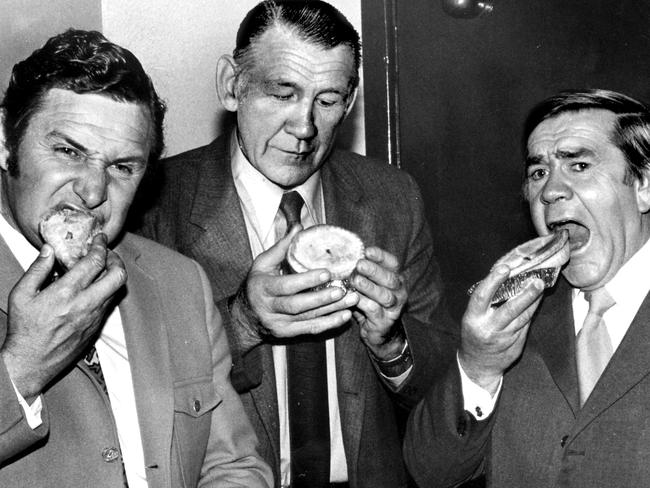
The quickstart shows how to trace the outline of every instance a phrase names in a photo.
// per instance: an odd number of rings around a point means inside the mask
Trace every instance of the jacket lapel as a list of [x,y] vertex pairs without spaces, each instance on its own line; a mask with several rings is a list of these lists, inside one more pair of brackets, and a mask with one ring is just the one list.
[[531,338],[543,359],[554,381],[566,400],[575,415],[580,410],[575,362],[575,330],[572,312],[571,297],[571,288],[564,279],[560,278],[557,286],[549,291],[531,326]]
[[583,408],[576,427],[576,433],[580,431],[605,410],[624,395],[650,373],[650,354],[648,354],[648,348],[650,344],[650,328],[648,324],[650,317],[650,296],[647,296],[636,315],[622,341],[610,361]]
[[[172,443],[172,436],[174,404],[170,358],[161,298],[157,285],[150,275],[137,264],[139,253],[126,239],[115,249],[125,263],[128,275],[126,293],[119,306],[131,366],[133,385],[136,396],[136,404],[142,439],[145,463],[148,478],[161,476],[160,481],[170,479],[169,453]],[[160,482],[160,486],[166,486],[169,482]]]
[[[252,264],[252,254],[243,214],[233,179],[228,145],[231,136],[227,135],[219,138],[206,148],[191,212],[190,221],[200,229],[200,233],[192,248],[193,255],[208,254],[202,262],[211,264],[206,270],[210,277],[216,301],[234,294],[246,276]],[[279,417],[277,403],[273,360],[271,346],[265,345],[258,348],[264,374],[261,384],[250,392],[260,419],[266,431],[278,465],[280,461]],[[214,254],[223,254],[216,259],[209,258]]]
[[[213,142],[206,150],[197,183],[197,187],[189,220],[201,230],[192,246],[192,253],[199,256],[208,255],[201,261],[210,263],[210,269],[205,269],[210,276],[216,300],[232,295],[237,289],[246,275],[252,263],[252,257],[243,214],[233,180],[228,147],[229,137],[224,136]],[[224,254],[217,259],[210,259],[210,255]]]
[[[336,371],[339,405],[343,437],[348,465],[357,466],[362,430],[363,416],[365,397],[363,393],[366,389],[367,353],[359,335],[359,325],[352,321],[345,331],[336,337],[335,342]],[[321,174],[327,223],[339,226],[355,232],[366,242],[371,243],[374,232],[372,220],[363,206],[363,183],[358,180],[355,172],[346,170],[345,164],[334,152],[322,170]]]
[[22,268],[11,252],[4,240],[0,237],[0,264],[2,271],[0,274],[0,310],[2,313],[0,324],[0,344],[4,343],[6,332],[6,317],[8,313],[8,301],[10,292],[18,281],[23,276],[24,272]]

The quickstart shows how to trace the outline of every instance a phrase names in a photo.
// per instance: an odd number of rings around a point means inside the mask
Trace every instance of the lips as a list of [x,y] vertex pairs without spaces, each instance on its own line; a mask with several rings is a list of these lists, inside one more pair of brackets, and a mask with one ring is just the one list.
[[569,234],[569,247],[572,252],[577,250],[586,245],[589,240],[590,235],[590,231],[586,226],[579,222],[574,220],[564,220],[562,221],[554,222],[548,225],[548,227],[551,231],[556,232],[562,229],[566,229]]

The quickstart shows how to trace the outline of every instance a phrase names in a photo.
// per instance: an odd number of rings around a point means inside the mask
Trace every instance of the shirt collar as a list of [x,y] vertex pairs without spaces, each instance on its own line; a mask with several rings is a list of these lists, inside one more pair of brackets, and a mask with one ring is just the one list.
[[[650,239],[622,266],[611,280],[604,286],[606,290],[615,301],[617,306],[622,305],[626,308],[638,310],[646,296],[650,291],[650,279],[647,270],[650,269]],[[574,294],[584,299],[584,292],[576,289]]]
[[[266,236],[273,228],[274,221],[282,196],[285,190],[269,180],[250,163],[243,153],[239,145],[236,131],[232,131],[230,146],[231,168],[236,189],[245,212],[252,217],[252,222],[260,236]],[[320,211],[322,198],[320,171],[318,171],[302,184],[291,189],[300,194],[305,202],[305,206],[312,221],[316,223],[321,223]]]
[[39,255],[39,250],[34,247],[18,230],[11,226],[4,216],[0,212],[0,235],[4,240],[15,257],[23,269],[27,270]]

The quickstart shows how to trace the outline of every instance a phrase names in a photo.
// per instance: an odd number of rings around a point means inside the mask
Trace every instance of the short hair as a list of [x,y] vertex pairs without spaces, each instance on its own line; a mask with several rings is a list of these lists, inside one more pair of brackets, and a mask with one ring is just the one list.
[[564,91],[543,101],[534,108],[527,117],[524,128],[523,148],[526,155],[528,138],[537,126],[544,121],[564,113],[595,109],[605,110],[617,115],[610,134],[610,140],[624,155],[627,163],[625,181],[628,185],[635,179],[641,179],[643,170],[650,168],[650,109],[645,103],[618,92],[600,89],[587,89],[585,90],[570,90]]
[[41,48],[34,51],[30,56],[13,67],[11,78],[0,107],[4,110],[5,145],[9,153],[8,165],[10,174],[17,174],[17,154],[29,122],[40,107],[45,96],[50,89],[57,88],[69,90],[79,94],[91,93],[105,95],[116,101],[136,103],[148,108],[154,127],[149,158],[150,165],[159,158],[164,146],[163,127],[165,105],[156,93],[152,82],[135,56],[129,51],[109,41],[100,32],[69,29],[63,33],[52,37]]
[[279,25],[287,27],[303,40],[330,50],[340,45],[347,45],[353,52],[355,72],[352,80],[352,89],[358,85],[361,59],[361,45],[359,35],[352,25],[341,12],[331,5],[321,0],[264,0],[251,9],[241,23],[238,29],[233,57],[242,70],[246,70],[246,64],[250,57],[252,47],[257,39],[269,29]]

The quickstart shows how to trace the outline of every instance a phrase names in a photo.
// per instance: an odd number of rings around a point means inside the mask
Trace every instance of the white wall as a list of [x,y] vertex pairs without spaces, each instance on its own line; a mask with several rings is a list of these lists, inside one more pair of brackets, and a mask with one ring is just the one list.
[[13,65],[29,56],[36,49],[42,46],[48,38],[71,27],[93,30],[101,30],[101,0],[0,0],[0,93],[3,93],[7,86]]
[[[233,52],[238,24],[258,0],[102,0],[103,33],[111,40],[129,49],[138,57],[153,80],[158,92],[168,104],[166,127],[167,156],[210,142],[222,131],[224,112],[218,101],[214,87],[216,61],[221,54]],[[361,89],[355,108],[342,128],[339,145],[365,154],[365,130],[363,120],[363,94]],[[360,0],[330,0],[361,33],[361,13]]]

